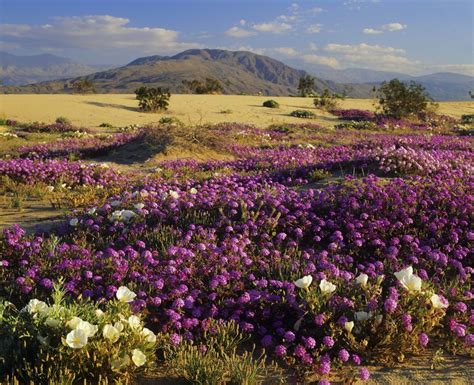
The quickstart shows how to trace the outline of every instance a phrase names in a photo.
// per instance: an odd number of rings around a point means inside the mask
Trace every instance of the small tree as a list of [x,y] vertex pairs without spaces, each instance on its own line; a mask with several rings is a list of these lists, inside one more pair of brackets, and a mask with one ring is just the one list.
[[139,108],[144,111],[151,112],[155,112],[159,110],[168,110],[169,100],[171,96],[168,89],[159,87],[155,88],[150,88],[143,86],[135,90],[136,98],[139,102]]
[[79,80],[75,81],[72,85],[73,92],[76,93],[84,94],[89,93],[95,93],[96,91],[93,82],[87,79],[82,79],[84,80]]
[[330,111],[330,110],[334,110],[338,105],[339,101],[338,99],[342,99],[344,98],[337,94],[331,94],[328,89],[325,89],[323,93],[322,94],[315,97],[313,101],[315,107],[318,108]]
[[315,88],[315,79],[313,76],[307,75],[302,77],[301,77],[299,81],[298,90],[300,94],[300,96],[305,97],[313,93]]
[[206,78],[204,82],[195,79],[190,81],[188,80],[183,80],[182,83],[184,85],[188,88],[193,92],[197,94],[217,94],[223,92],[223,87],[221,83],[217,79],[211,78]]
[[423,86],[413,81],[407,84],[397,79],[393,79],[388,82],[383,82],[381,86],[377,91],[379,107],[385,115],[391,116],[399,119],[411,115],[427,112],[429,108],[434,106],[433,100],[425,90]]

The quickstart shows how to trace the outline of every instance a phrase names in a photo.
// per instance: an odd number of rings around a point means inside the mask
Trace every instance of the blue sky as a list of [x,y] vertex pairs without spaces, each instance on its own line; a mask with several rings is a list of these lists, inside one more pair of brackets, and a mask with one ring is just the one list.
[[20,54],[52,53],[92,64],[124,64],[138,57],[155,54],[170,55],[189,48],[215,48],[248,50],[307,67],[327,66],[338,69],[352,67],[405,72],[414,74],[449,71],[474,75],[473,22],[474,2],[470,0],[323,0],[301,1],[265,0],[91,0],[0,0],[0,50]]

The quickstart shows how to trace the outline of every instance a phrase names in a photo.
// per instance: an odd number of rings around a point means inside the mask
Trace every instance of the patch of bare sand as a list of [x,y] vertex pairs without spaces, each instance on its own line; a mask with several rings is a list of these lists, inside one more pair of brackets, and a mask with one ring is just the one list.
[[[188,125],[225,122],[236,122],[252,124],[263,128],[271,124],[294,122],[294,124],[303,120],[289,116],[290,112],[296,109],[311,109],[318,117],[313,121],[324,126],[333,126],[337,120],[329,114],[313,108],[313,98],[287,97],[251,96],[243,95],[188,95],[176,94],[171,97],[169,110],[162,113],[145,113],[138,110],[134,94],[103,94],[87,95],[49,94],[9,95],[1,94],[0,99],[0,116],[21,121],[40,121],[49,122],[53,121],[59,116],[65,116],[78,126],[96,127],[105,122],[118,126],[124,126],[132,124],[145,124],[159,121],[162,116],[174,116],[181,120]],[[474,113],[474,102],[441,102],[439,112],[457,117],[463,114]],[[348,99],[341,102],[341,108],[354,108],[374,110],[374,100],[368,99]],[[274,109],[262,107],[262,103],[270,98],[276,100],[280,104],[280,108]],[[231,113],[221,113],[229,109]]]

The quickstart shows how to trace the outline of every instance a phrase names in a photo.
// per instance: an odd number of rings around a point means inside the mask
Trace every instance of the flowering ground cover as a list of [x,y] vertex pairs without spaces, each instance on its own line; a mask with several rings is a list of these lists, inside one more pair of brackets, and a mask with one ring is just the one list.
[[[206,132],[182,137],[212,146],[223,146],[230,159],[201,161],[186,159],[161,161],[152,174],[130,175],[89,163],[68,160],[59,152],[53,156],[0,159],[0,175],[18,183],[50,185],[64,183],[74,189],[100,185],[109,192],[101,202],[83,202],[55,230],[29,235],[18,225],[5,229],[0,237],[0,296],[19,309],[26,307],[14,321],[45,339],[53,326],[55,337],[38,348],[67,357],[96,353],[108,376],[139,372],[151,361],[174,368],[174,375],[199,383],[260,383],[270,372],[258,358],[238,354],[237,343],[230,344],[231,336],[245,336],[254,347],[253,353],[262,351],[286,371],[281,381],[289,381],[285,376],[326,384],[335,379],[369,379],[368,365],[376,362],[390,365],[426,351],[442,348],[444,352],[473,357],[474,319],[472,278],[474,257],[474,176],[474,140],[447,135],[369,133],[323,131],[317,125],[276,127],[265,130],[233,123],[210,128]],[[69,310],[52,310],[59,281],[66,301],[80,301]],[[100,337],[112,345],[119,340],[124,351],[112,347],[108,356],[96,346]],[[27,378],[28,374],[11,365],[3,367],[7,374]],[[111,316],[102,320],[91,307],[97,306]],[[6,323],[0,316],[0,338],[5,338]],[[148,133],[146,139],[162,142],[162,137]],[[211,362],[225,362],[226,369]],[[156,347],[145,344],[158,339]],[[144,138],[127,137],[126,142]]]

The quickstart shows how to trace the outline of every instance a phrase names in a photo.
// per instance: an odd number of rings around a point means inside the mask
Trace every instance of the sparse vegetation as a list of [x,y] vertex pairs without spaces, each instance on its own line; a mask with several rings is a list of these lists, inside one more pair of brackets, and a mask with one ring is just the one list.
[[95,87],[92,81],[88,79],[82,79],[84,80],[79,80],[75,81],[72,85],[72,90],[74,93],[85,94],[91,93],[95,93],[96,91]]
[[223,87],[221,83],[217,79],[211,78],[206,78],[203,82],[199,80],[193,80],[189,81],[184,79],[181,83],[194,93],[199,94],[218,94],[223,91]]
[[138,88],[135,92],[136,98],[139,102],[139,107],[142,111],[151,112],[163,111],[168,109],[169,101],[171,95],[168,89],[162,88],[161,87],[153,88],[143,87]]
[[322,109],[328,111],[333,110],[337,108],[339,103],[339,98],[340,100],[342,96],[331,93],[328,89],[325,89],[321,95],[318,95],[314,98],[313,103],[316,108]]
[[314,94],[316,86],[315,79],[316,78],[310,75],[307,75],[300,78],[298,86],[299,95],[303,97],[311,96]]
[[307,110],[295,110],[290,113],[290,117],[291,116],[300,118],[313,119],[317,116],[311,111]]
[[270,99],[263,102],[263,107],[272,108],[279,108],[279,103],[274,100]]

